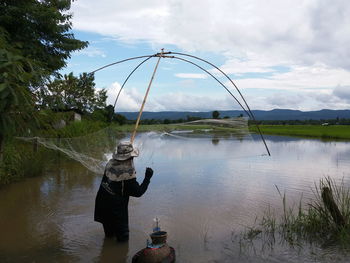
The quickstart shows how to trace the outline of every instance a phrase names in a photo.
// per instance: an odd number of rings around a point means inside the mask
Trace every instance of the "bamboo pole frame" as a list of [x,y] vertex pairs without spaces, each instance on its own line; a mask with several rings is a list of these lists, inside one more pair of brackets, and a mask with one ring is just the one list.
[[148,95],[156,72],[159,64],[160,60],[163,56],[164,49],[161,49],[161,52],[158,59],[155,67],[151,78],[147,89],[141,106],[136,122],[131,138],[130,142],[133,144],[139,124],[143,111]]

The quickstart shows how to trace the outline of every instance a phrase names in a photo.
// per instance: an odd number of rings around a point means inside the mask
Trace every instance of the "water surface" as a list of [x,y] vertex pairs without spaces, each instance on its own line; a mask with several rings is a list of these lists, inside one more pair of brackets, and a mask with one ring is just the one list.
[[298,201],[302,192],[305,200],[313,196],[310,190],[319,179],[328,176],[338,181],[343,178],[346,184],[350,184],[350,142],[324,142],[317,140],[270,136],[266,140],[273,156],[266,156],[263,144],[258,140],[236,140],[232,138],[192,137],[173,137],[152,133],[141,135],[136,139],[142,153],[135,161],[139,182],[141,182],[146,167],[152,167],[155,172],[148,190],[142,198],[131,198],[129,207],[130,239],[128,243],[118,244],[111,240],[105,240],[101,224],[93,221],[94,200],[102,176],[92,173],[75,161],[57,158],[45,176],[30,178],[0,189],[0,262],[130,262],[133,255],[139,250],[145,247],[155,217],[160,218],[161,227],[169,233],[168,243],[175,248],[178,262],[271,262],[323,262],[346,261],[348,257],[335,249],[309,248],[298,249],[277,245],[272,251],[243,250],[236,238],[246,227],[253,224],[255,217],[261,215],[269,204],[278,212],[281,208],[281,201],[276,188],[286,192],[290,202]]

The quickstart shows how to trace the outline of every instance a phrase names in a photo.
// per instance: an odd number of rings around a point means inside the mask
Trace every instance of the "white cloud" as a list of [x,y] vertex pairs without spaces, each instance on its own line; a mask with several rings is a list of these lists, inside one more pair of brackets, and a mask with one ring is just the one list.
[[[187,52],[195,51],[199,53],[212,52],[224,55],[225,59],[220,68],[233,77],[242,77],[246,73],[259,73],[261,77],[239,79],[235,80],[240,90],[259,89],[265,89],[267,94],[248,97],[248,102],[256,108],[269,109],[274,107],[307,109],[330,108],[350,108],[348,92],[350,85],[350,22],[350,2],[345,0],[330,1],[276,0],[263,1],[255,0],[220,0],[216,1],[202,0],[173,0],[169,1],[155,0],[142,1],[136,0],[121,1],[107,0],[96,1],[85,0],[72,2],[74,29],[98,33],[106,37],[116,39],[120,43],[147,43],[156,49],[169,44]],[[196,104],[199,100],[214,106],[221,102],[203,95],[193,97],[178,93],[174,93],[173,99],[166,104],[159,99],[151,99],[148,105],[151,109],[168,109],[175,104],[179,107],[200,109],[204,107]],[[134,89],[122,92],[123,99],[119,107],[131,110],[138,109],[143,96]],[[191,81],[198,78],[204,78],[205,74],[179,73],[174,76]],[[91,49],[87,54],[103,57],[104,51]],[[282,72],[275,66],[283,66],[289,69],[288,72]],[[290,97],[283,97],[287,90]],[[111,97],[117,92],[111,91]]]
[[122,41],[146,41],[154,45],[172,44],[184,50],[211,51],[220,53],[227,52],[236,57],[250,58],[250,54],[258,54],[276,62],[292,61],[299,64],[311,64],[318,62],[328,65],[346,68],[350,69],[350,62],[347,58],[350,54],[350,26],[350,3],[345,0],[333,1],[271,0],[267,3],[263,1],[253,0],[239,0],[235,1],[225,0],[216,1],[200,0],[184,0],[172,1],[150,0],[143,2],[136,0],[121,1],[107,0],[100,1],[86,0],[72,3],[74,15],[73,24],[76,29],[99,33],[106,36],[110,36]]
[[348,70],[331,68],[321,64],[316,64],[309,67],[301,66],[291,66],[289,72],[281,73],[273,75],[267,78],[257,78],[239,79],[235,81],[238,85],[238,87],[245,89],[253,88],[260,89],[264,89],[291,90],[297,91],[310,90],[318,90],[322,89],[327,90],[331,90],[339,85],[346,86],[350,86],[350,73]]
[[305,100],[305,96],[298,94],[287,95],[283,93],[276,93],[274,94],[266,99],[266,100],[272,107],[273,108],[295,108],[296,105],[300,104],[301,101]]
[[104,51],[98,48],[92,47],[87,47],[87,48],[82,50],[77,53],[77,55],[85,55],[89,57],[106,57],[106,55]]
[[[350,72],[343,69],[336,69],[318,64],[310,67],[296,66],[292,66],[290,72],[280,73],[267,78],[260,78],[238,79],[234,81],[242,91],[243,95],[247,93],[250,94],[249,89],[255,89],[256,96],[252,96],[246,100],[251,105],[258,105],[253,108],[265,109],[286,108],[305,110],[316,110],[325,108],[334,109],[348,109],[350,106]],[[227,86],[231,87],[230,82],[225,82]],[[265,92],[264,96],[258,95]]]
[[[147,111],[209,111],[215,109],[226,110],[239,109],[239,106],[235,103],[231,97],[223,96],[216,98],[212,96],[205,96],[189,94],[178,92],[174,93],[169,93],[159,96],[153,96],[150,94],[147,99],[144,110]],[[144,94],[141,94],[135,87],[130,89],[123,89],[119,97],[115,108],[117,112],[124,111],[139,111],[142,103]],[[115,82],[107,89],[107,105],[114,105],[118,93],[121,87],[119,83]]]
[[[346,109],[349,107],[350,95],[350,91],[349,87],[336,87],[334,92],[327,90],[317,90],[313,91],[305,90],[301,93],[296,93],[292,91],[285,92],[277,91],[264,95],[244,95],[249,105],[259,105],[260,107],[253,109],[262,109],[269,110],[277,108],[287,108],[303,110],[313,110],[322,108],[337,109]],[[150,94],[145,105],[145,111],[201,111],[222,110],[232,110],[241,109],[237,102],[233,98],[227,94],[215,97],[213,96],[197,95],[180,92],[173,92],[158,96],[155,94]],[[139,111],[142,103],[144,94],[140,93],[136,88],[129,88],[122,91],[116,105],[116,112],[127,111]],[[108,99],[107,104],[115,105],[114,103],[120,88],[120,84],[115,81],[107,90]],[[236,97],[239,98],[238,94]]]
[[198,73],[176,73],[175,76],[179,78],[183,78],[198,79],[206,79],[207,77],[207,75]]
[[333,95],[340,99],[345,101],[349,103],[350,103],[350,86],[337,86],[333,91]]
[[[138,111],[141,105],[143,98],[141,94],[134,88],[132,88],[129,90],[123,89],[120,94],[120,95],[116,104],[115,110],[118,111]],[[114,105],[116,99],[118,94],[121,87],[121,86],[118,82],[114,82],[107,90],[107,105]]]
[[249,60],[246,59],[244,60],[237,58],[230,58],[226,61],[224,65],[219,68],[227,74],[237,74],[239,75],[245,73],[266,73],[275,71],[271,68],[276,65],[275,61],[272,61],[268,62],[268,59],[263,60],[263,59],[252,58],[255,56],[251,55]]
[[155,111],[209,111],[217,109],[223,110],[227,110],[238,109],[239,107],[230,97],[226,96],[217,97],[198,95],[188,94],[180,92],[170,93],[153,99],[153,105],[152,109]]

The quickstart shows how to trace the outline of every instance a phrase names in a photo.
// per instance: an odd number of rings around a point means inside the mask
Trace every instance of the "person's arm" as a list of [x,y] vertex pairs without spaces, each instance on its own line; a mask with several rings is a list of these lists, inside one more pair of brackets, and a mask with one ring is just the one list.
[[150,168],[146,168],[145,177],[140,186],[136,180],[130,180],[129,184],[128,182],[127,191],[128,195],[136,197],[141,197],[146,191],[150,182],[150,180],[153,174],[153,170]]

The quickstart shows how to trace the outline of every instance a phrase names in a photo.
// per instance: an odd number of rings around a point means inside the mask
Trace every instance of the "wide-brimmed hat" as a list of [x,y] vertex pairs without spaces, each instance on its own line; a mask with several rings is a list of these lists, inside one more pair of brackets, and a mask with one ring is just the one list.
[[137,157],[139,154],[139,153],[138,149],[133,147],[133,145],[129,142],[122,142],[118,144],[117,148],[117,152],[113,154],[113,159],[119,160],[122,161],[129,159],[133,157]]

